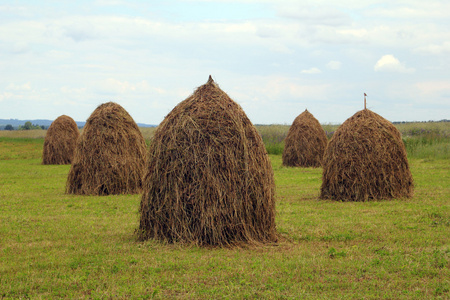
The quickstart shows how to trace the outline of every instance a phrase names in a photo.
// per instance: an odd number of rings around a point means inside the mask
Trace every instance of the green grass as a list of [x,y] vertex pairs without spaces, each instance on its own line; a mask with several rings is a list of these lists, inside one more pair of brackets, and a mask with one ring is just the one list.
[[275,245],[207,249],[194,246],[164,244],[156,241],[136,242],[134,231],[138,225],[139,195],[105,196],[77,196],[63,194],[69,166],[41,166],[42,139],[10,139],[0,138],[0,298],[30,298],[34,299],[63,298],[165,299],[171,298],[210,299],[290,299],[294,298],[335,299],[448,299],[450,294],[450,159],[409,159],[416,186],[414,198],[360,203],[348,203],[318,200],[322,169],[304,168],[289,168],[281,166],[281,155],[271,155],[277,189],[277,227],[281,240]]
[[42,151],[44,142],[44,138],[18,138],[0,137],[0,160],[22,159],[41,158],[42,156]]

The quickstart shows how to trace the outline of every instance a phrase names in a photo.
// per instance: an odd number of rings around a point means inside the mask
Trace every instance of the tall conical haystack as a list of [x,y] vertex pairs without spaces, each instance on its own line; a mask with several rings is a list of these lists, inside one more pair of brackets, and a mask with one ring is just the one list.
[[324,156],[323,171],[321,191],[321,198],[345,201],[366,201],[380,199],[405,198],[413,196],[413,179],[409,167],[405,147],[402,141],[400,132],[388,120],[367,109],[363,109],[345,121],[336,131],[330,141]]
[[320,167],[322,162],[323,155],[325,151],[328,141],[324,130],[316,118],[307,110],[306,110],[297,117],[289,129],[286,138],[282,158],[283,165],[295,167]]
[[70,117],[65,115],[62,115],[55,119],[48,129],[45,137],[43,149],[42,164],[47,165],[58,165],[71,164],[77,140],[80,135],[76,122]]
[[137,125],[125,109],[118,104],[109,102],[101,105],[91,114],[77,143],[73,160],[66,184],[66,192],[71,194],[92,195],[125,194],[139,193],[141,190],[147,155],[145,141]]
[[276,241],[274,183],[273,171],[261,137],[240,106],[218,87],[211,78],[205,85],[199,87],[190,97],[180,103],[170,112],[159,126],[150,145],[148,169],[144,181],[144,190],[140,207],[140,222],[138,233],[140,240],[152,238],[169,242],[192,243],[199,245],[211,245],[220,246],[233,245],[243,242],[255,243]]

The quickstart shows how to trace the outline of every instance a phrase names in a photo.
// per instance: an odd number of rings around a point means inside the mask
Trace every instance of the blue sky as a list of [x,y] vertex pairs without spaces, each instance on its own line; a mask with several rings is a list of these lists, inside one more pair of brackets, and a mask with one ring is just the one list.
[[54,119],[63,114],[84,122],[99,104],[109,101],[120,103],[138,123],[159,124],[175,105],[186,98],[211,75],[223,90],[240,105],[254,124],[291,124],[295,117],[307,108],[322,123],[341,123],[363,107],[363,94],[367,93],[368,108],[393,121],[420,121],[450,119],[450,3],[446,0],[365,1],[347,0],[334,1],[328,0],[303,1],[291,0],[214,0],[144,1],[96,0],[91,1],[0,1],[0,119]]

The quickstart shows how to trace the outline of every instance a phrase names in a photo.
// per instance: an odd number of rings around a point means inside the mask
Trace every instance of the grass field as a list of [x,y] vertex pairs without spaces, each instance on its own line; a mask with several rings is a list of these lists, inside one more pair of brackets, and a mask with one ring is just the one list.
[[[450,162],[445,131],[439,130],[437,141],[427,142],[419,141],[416,146],[408,148],[411,155],[410,164],[415,182],[415,197],[408,199],[359,203],[346,203],[318,200],[322,169],[282,167],[280,154],[270,154],[275,175],[277,190],[277,228],[280,238],[278,244],[235,248],[201,248],[191,245],[165,244],[155,241],[137,242],[134,233],[138,225],[139,195],[104,196],[85,196],[65,195],[64,188],[69,166],[45,166],[40,164],[43,144],[43,138],[15,137],[0,137],[0,298],[27,298],[38,299],[59,298],[168,299],[179,298],[202,299],[291,299],[296,298],[329,299],[450,299]],[[414,143],[424,137],[424,133],[407,137]]]

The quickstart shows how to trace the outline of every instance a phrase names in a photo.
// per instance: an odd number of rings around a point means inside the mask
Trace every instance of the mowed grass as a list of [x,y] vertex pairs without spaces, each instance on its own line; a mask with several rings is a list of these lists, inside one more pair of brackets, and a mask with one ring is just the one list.
[[192,245],[164,244],[156,241],[138,242],[133,234],[138,225],[140,195],[104,196],[83,196],[65,195],[64,189],[69,166],[41,166],[42,139],[24,139],[0,138],[0,298],[58,298],[169,299],[173,298],[208,299],[290,299],[294,298],[335,299],[449,299],[450,292],[450,159],[409,159],[415,182],[415,197],[408,199],[359,203],[346,203],[318,200],[321,181],[321,169],[286,168],[281,165],[281,155],[271,155],[277,187],[277,227],[280,237],[278,244],[235,248],[200,248]]

